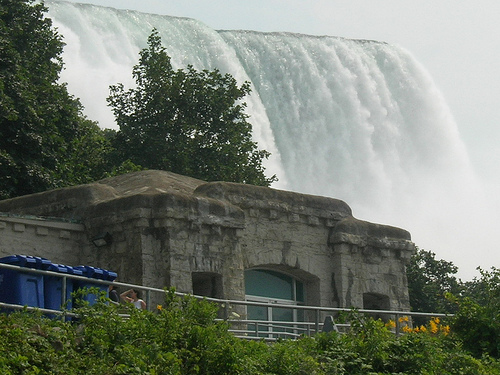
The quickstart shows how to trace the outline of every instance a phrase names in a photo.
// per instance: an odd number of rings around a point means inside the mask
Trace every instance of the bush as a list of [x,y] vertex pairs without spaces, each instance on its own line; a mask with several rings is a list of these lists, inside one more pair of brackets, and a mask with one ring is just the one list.
[[242,340],[235,337],[228,331],[226,323],[215,320],[218,306],[190,297],[178,297],[173,290],[167,290],[163,304],[153,312],[127,307],[112,305],[102,296],[94,306],[80,302],[74,312],[78,315],[70,321],[48,318],[40,313],[24,311],[0,315],[0,374],[88,374],[92,375],[137,374],[242,374],[246,375],[263,374],[312,375],[333,374],[500,374],[500,362],[488,355],[477,358],[473,357],[458,335],[445,329],[443,324],[435,319],[419,329],[407,329],[404,335],[397,337],[390,331],[391,325],[353,313],[348,317],[352,328],[346,335],[334,332],[293,340],[283,340],[272,343]]
[[448,334],[449,330],[436,319],[429,321],[427,325],[406,331],[404,335],[397,337],[390,330],[390,325],[378,320],[353,316],[354,325],[352,330],[346,334],[340,334],[336,332],[317,335],[318,351],[325,373],[330,374],[468,374],[500,374],[500,364],[492,358],[479,360],[461,348],[461,343]]
[[477,358],[481,358],[485,355],[498,359],[500,358],[500,269],[493,267],[490,271],[486,271],[479,268],[481,276],[468,283],[465,296],[459,297],[449,296],[450,300],[456,303],[458,307],[458,311],[455,315],[452,325],[452,329],[456,336],[463,344],[464,348],[474,355]]

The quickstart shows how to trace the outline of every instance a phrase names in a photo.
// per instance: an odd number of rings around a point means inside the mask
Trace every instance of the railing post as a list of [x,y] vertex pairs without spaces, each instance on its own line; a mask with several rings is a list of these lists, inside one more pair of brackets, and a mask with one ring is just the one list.
[[67,284],[67,277],[65,276],[62,277],[61,296],[61,306],[64,306],[66,302]]
[[321,310],[317,309],[315,311],[315,332],[316,334],[319,333],[319,327],[320,315],[320,311]]
[[229,320],[230,308],[230,306],[228,300],[225,304],[224,302],[224,319],[225,321]]
[[150,289],[146,290],[146,305],[147,309],[151,310],[149,311],[154,311],[150,305],[151,299],[150,294],[150,290],[148,290]]
[[401,325],[400,318],[400,314],[398,313],[396,313],[395,317],[395,321],[396,337],[399,337],[400,335]]

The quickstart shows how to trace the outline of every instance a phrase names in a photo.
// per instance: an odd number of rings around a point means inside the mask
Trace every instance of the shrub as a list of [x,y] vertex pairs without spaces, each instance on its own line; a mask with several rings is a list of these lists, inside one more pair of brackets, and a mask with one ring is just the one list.
[[226,323],[215,320],[218,306],[192,297],[178,297],[173,290],[167,290],[163,304],[154,312],[109,304],[102,295],[93,307],[81,301],[77,303],[76,317],[69,321],[48,318],[40,313],[24,311],[0,315],[0,374],[87,374],[91,375],[138,374],[235,374],[254,375],[285,374],[289,375],[358,374],[468,374],[481,375],[500,374],[500,362],[488,355],[475,359],[456,334],[441,328],[446,326],[434,318],[423,328],[409,330],[399,338],[390,331],[390,324],[368,318],[353,312],[348,318],[351,323],[351,330],[345,334],[334,332],[292,340],[282,340],[272,343],[242,340],[235,337],[228,331]]
[[450,296],[449,298],[457,304],[459,308],[452,323],[452,328],[457,338],[461,340],[464,348],[474,355],[477,359],[486,355],[498,359],[500,358],[500,269],[494,268],[490,271],[479,269],[481,277],[468,284],[468,296],[460,298]]

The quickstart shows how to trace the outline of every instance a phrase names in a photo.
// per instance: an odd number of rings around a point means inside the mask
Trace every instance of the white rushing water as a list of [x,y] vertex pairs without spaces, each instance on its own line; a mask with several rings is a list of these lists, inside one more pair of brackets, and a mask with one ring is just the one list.
[[255,138],[260,147],[273,153],[267,165],[268,175],[277,174],[280,180],[274,187],[306,193],[328,196],[344,200],[352,207],[355,216],[362,219],[402,227],[410,231],[416,244],[454,262],[469,273],[479,264],[462,264],[455,260],[454,253],[477,245],[477,238],[459,236],[470,230],[469,218],[481,215],[482,192],[476,181],[452,116],[444,100],[425,69],[406,50],[380,42],[280,33],[262,33],[247,31],[216,31],[195,20],[47,0],[49,14],[67,44],[63,57],[67,68],[62,75],[70,92],[81,99],[88,117],[99,122],[102,127],[116,128],[111,111],[106,105],[110,85],[122,82],[127,88],[133,85],[131,71],[153,28],[157,28],[176,69],[192,64],[196,69],[217,69],[231,74],[240,82],[251,81],[252,93],[246,100]]

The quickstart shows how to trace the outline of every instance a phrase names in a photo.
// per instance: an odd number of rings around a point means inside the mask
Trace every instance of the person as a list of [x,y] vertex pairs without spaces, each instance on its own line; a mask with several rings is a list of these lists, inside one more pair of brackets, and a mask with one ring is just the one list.
[[120,294],[120,298],[125,302],[132,303],[136,308],[141,309],[146,309],[146,304],[141,298],[140,300],[140,296],[139,292],[134,289],[130,289]]
[[120,300],[120,297],[114,285],[109,285],[109,290],[108,294],[111,301],[115,304],[119,304]]

